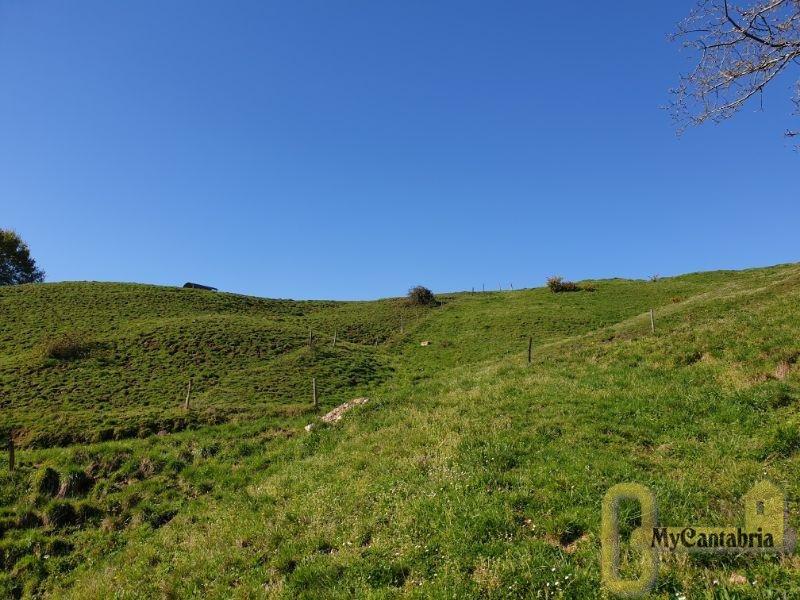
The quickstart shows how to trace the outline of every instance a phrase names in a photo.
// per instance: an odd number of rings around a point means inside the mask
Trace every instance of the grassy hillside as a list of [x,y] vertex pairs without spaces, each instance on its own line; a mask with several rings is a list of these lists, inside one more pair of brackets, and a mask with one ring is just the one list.
[[[789,265],[767,269],[697,274],[651,282],[612,280],[592,282],[597,291],[557,294],[541,289],[446,296],[440,308],[414,309],[394,300],[371,303],[296,303],[146,286],[60,284],[0,289],[0,388],[4,425],[13,426],[21,450],[18,471],[0,475],[1,589],[8,596],[103,597],[396,597],[401,596],[586,598],[603,597],[599,583],[599,503],[614,483],[638,480],[656,490],[664,524],[742,524],[741,494],[765,476],[798,497],[800,310],[800,266]],[[800,594],[797,558],[691,557],[666,560],[655,597],[768,598]],[[341,400],[367,394],[372,400],[336,425],[302,431],[315,414],[307,399],[312,375],[325,387],[318,413]],[[85,356],[66,361],[42,357],[49,338],[70,330],[82,330],[93,345]],[[189,412],[180,407],[189,375],[197,389]],[[648,309],[656,308],[656,333],[650,333]],[[526,363],[528,336],[534,339],[533,364]],[[316,346],[308,348],[308,328],[319,333]],[[730,581],[733,573],[748,578],[746,587]],[[342,341],[331,347],[334,329]]]
[[[138,285],[67,283],[0,288],[0,356],[0,405],[21,446],[47,447],[137,437],[257,416],[297,414],[308,408],[312,376],[317,376],[320,399],[328,406],[387,377],[392,370],[383,347],[398,328],[401,317],[411,326],[426,314],[401,302],[350,303],[277,301],[201,291]],[[85,355],[76,360],[48,358],[47,346],[67,334],[76,335],[85,345]],[[182,409],[190,378],[193,386],[190,413]],[[309,348],[309,331],[315,338]],[[338,345],[331,346],[335,331]]]

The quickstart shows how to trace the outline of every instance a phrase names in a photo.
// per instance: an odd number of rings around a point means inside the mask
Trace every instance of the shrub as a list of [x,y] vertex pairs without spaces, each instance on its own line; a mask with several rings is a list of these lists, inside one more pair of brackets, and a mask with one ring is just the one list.
[[561,276],[552,276],[547,279],[547,285],[553,293],[569,292],[580,291],[581,289],[576,283],[569,281],[565,281]]
[[51,338],[45,342],[42,352],[45,358],[60,360],[72,360],[84,357],[88,354],[91,349],[92,344],[88,336],[81,333],[73,332],[67,332]]
[[408,293],[408,299],[409,303],[419,306],[424,306],[431,305],[436,303],[436,299],[432,291],[423,286],[417,286],[410,289]]

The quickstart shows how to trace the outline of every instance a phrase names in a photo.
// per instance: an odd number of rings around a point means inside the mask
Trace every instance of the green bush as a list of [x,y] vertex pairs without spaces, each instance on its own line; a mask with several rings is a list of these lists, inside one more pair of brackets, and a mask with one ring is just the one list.
[[76,332],[67,332],[48,339],[43,346],[42,353],[45,358],[60,360],[72,360],[84,357],[89,354],[92,346],[91,340],[84,334]]
[[431,305],[436,303],[436,298],[431,290],[423,286],[415,286],[408,291],[408,300],[411,305],[424,306]]

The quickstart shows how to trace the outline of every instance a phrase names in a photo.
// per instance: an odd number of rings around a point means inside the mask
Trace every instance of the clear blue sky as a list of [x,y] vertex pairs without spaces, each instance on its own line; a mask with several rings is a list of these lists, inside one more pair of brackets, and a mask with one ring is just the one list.
[[555,272],[571,278],[664,275],[699,270],[756,266],[800,260],[797,241],[800,212],[800,156],[781,135],[791,125],[791,80],[778,81],[765,97],[764,113],[755,104],[730,123],[693,130],[678,140],[667,113],[660,109],[688,60],[665,36],[692,5],[690,0],[669,2],[391,1],[368,0],[59,2],[0,1],[0,227],[14,227],[25,237],[50,280],[102,280],[181,284],[187,279],[260,296],[307,298],[371,298],[402,294],[417,282],[438,290],[535,286]]

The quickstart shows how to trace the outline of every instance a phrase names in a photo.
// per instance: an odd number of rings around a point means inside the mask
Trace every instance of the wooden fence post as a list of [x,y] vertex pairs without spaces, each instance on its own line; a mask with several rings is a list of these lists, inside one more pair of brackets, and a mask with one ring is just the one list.
[[531,364],[532,356],[532,337],[529,337],[528,350],[528,364]]
[[313,405],[315,409],[318,407],[317,392],[316,381],[316,377],[312,378],[312,395]]
[[9,471],[13,473],[15,469],[15,450],[12,432],[8,432],[8,443],[9,465]]
[[651,307],[650,311],[650,315],[651,333],[655,333],[654,308],[653,310]]
[[190,406],[190,396],[192,389],[192,379],[190,378],[185,398],[184,407],[185,410],[189,410]]
[[335,330],[333,338],[332,346],[335,347],[336,345],[337,337],[337,333],[339,333]]

